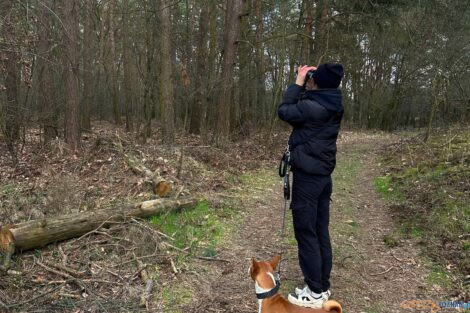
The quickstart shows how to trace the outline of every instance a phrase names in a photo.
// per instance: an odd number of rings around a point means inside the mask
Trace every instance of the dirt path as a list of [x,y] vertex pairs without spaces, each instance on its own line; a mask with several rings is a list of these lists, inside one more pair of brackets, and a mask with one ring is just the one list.
[[[427,273],[424,265],[420,264],[416,242],[401,240],[396,247],[390,248],[384,242],[384,237],[392,232],[393,224],[390,209],[386,202],[374,189],[373,180],[378,174],[376,152],[383,142],[391,140],[380,135],[349,134],[344,136],[339,146],[338,165],[334,177],[335,186],[331,211],[331,231],[334,253],[334,265],[332,275],[332,297],[342,303],[346,312],[358,313],[401,312],[406,311],[399,306],[404,300],[423,299],[444,300],[431,295],[439,292],[439,286],[427,287],[425,281]],[[253,257],[264,260],[270,258],[280,250],[281,242],[279,237],[282,206],[281,183],[274,170],[257,175],[257,184],[249,189],[243,200],[245,209],[240,223],[236,226],[233,234],[225,240],[224,247],[218,256],[231,262],[211,262],[203,265],[205,270],[204,279],[197,280],[198,290],[191,303],[184,308],[183,312],[257,312],[257,303],[254,296],[254,286],[248,275],[249,260]],[[302,285],[302,277],[298,268],[296,246],[292,231],[289,211],[289,237],[285,241],[288,247],[284,269],[281,292],[285,295],[295,287]]]

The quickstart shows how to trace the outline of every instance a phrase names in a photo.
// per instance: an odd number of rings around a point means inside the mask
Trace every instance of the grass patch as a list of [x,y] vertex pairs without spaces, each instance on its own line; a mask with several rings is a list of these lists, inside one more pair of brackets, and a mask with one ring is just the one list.
[[366,148],[359,145],[354,151],[350,151],[346,154],[339,154],[337,160],[337,165],[333,177],[333,201],[339,203],[334,207],[340,211],[341,215],[341,220],[330,225],[332,231],[341,235],[348,236],[357,236],[361,229],[361,225],[357,222],[356,217],[357,210],[350,195],[354,192],[357,182],[357,177],[362,168],[361,159]]
[[191,290],[182,286],[175,284],[171,286],[167,286],[163,288],[161,294],[161,298],[163,306],[163,313],[183,313],[182,309],[177,308],[191,303],[193,295]]
[[[374,180],[375,187],[385,198],[393,202],[394,212],[397,217],[397,225],[392,235],[385,236],[384,241],[389,246],[395,246],[397,242],[397,236],[412,238],[419,238],[424,245],[423,254],[429,257],[428,266],[431,272],[427,280],[430,285],[436,284],[451,289],[450,276],[461,276],[470,270],[470,263],[465,261],[464,253],[470,249],[468,242],[459,235],[470,233],[470,158],[470,128],[442,131],[431,137],[429,141],[425,143],[420,140],[419,136],[411,140],[404,141],[398,146],[391,147],[390,151],[385,152],[382,160],[387,166],[385,175]],[[446,268],[450,263],[452,270]]]
[[386,305],[382,304],[379,303],[379,304],[376,303],[371,306],[366,308],[364,312],[367,313],[380,313],[389,311],[389,309]]
[[391,235],[385,235],[383,239],[384,242],[387,247],[392,248],[398,246],[399,240],[394,234],[389,234]]
[[452,286],[452,280],[445,268],[431,261],[428,265],[428,266],[431,270],[427,277],[426,278],[427,283],[432,286],[433,285],[438,285],[443,287],[449,290]]
[[374,180],[374,186],[376,187],[377,191],[386,196],[389,196],[393,189],[391,185],[391,176],[385,176],[383,177],[376,177]]
[[176,240],[171,243],[180,249],[189,248],[192,250],[198,248],[202,249],[203,254],[212,257],[216,255],[216,247],[227,230],[227,226],[223,220],[235,214],[232,208],[221,208],[213,209],[207,201],[202,200],[192,209],[179,212],[172,212],[151,217],[150,222],[160,230]]

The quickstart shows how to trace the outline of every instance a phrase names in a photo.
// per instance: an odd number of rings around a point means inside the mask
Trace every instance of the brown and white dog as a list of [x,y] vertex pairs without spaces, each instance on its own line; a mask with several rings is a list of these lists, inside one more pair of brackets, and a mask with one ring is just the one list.
[[333,300],[326,301],[321,309],[317,309],[305,308],[292,304],[281,295],[277,293],[281,284],[276,280],[273,274],[279,263],[281,258],[279,255],[274,257],[271,261],[265,262],[253,260],[250,269],[251,278],[255,281],[255,288],[258,299],[259,306],[258,313],[327,313],[329,312],[342,313],[342,308],[340,304]]

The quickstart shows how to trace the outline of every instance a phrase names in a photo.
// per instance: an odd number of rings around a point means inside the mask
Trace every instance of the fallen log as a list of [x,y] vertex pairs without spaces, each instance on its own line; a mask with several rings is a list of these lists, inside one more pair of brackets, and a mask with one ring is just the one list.
[[113,144],[122,153],[125,160],[127,164],[131,169],[135,173],[144,177],[146,181],[152,184],[152,189],[154,193],[161,197],[165,197],[168,196],[172,188],[170,183],[157,172],[158,171],[153,172],[149,169],[140,161],[136,157],[131,154],[124,152],[124,149],[120,141]]
[[114,222],[119,222],[128,220],[132,218],[142,218],[169,211],[175,211],[196,205],[196,199],[182,199],[178,200],[162,199],[157,199],[143,202],[118,208],[109,208],[71,214],[58,217],[30,221],[12,225],[0,226],[0,250],[10,255],[14,253],[44,246],[51,243],[77,237],[92,231],[100,227],[109,225]]

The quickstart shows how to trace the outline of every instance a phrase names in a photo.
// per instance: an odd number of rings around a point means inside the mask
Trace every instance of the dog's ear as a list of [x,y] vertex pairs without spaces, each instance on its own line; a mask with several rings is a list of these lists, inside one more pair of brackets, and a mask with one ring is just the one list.
[[274,270],[276,269],[281,259],[281,255],[277,255],[269,262],[271,266],[273,269]]
[[254,280],[255,278],[255,277],[259,270],[259,265],[255,258],[252,258],[250,269],[250,275],[251,275]]

